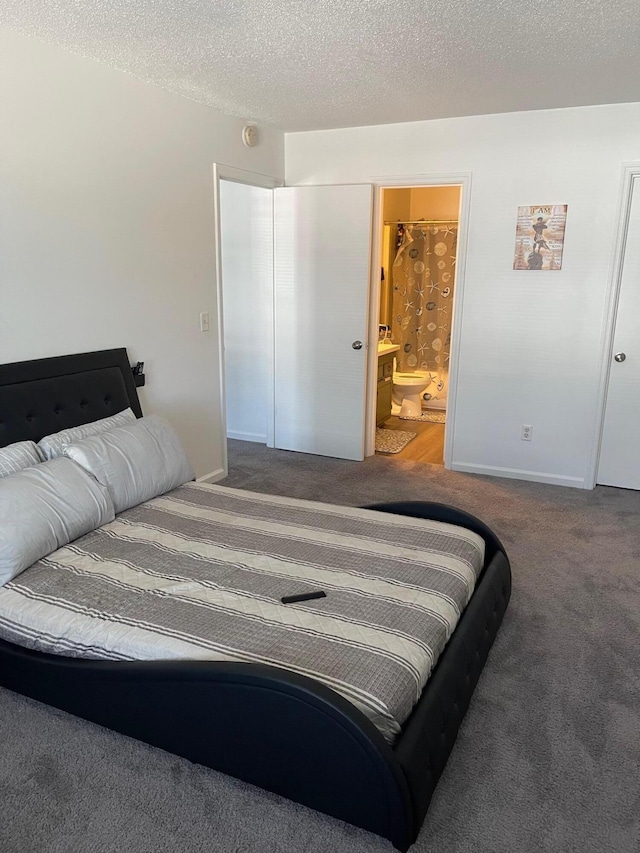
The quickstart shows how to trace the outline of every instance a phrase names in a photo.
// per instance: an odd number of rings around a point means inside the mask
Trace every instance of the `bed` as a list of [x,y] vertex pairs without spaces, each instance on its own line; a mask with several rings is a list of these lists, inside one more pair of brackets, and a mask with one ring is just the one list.
[[[311,645],[295,656],[292,642],[270,639],[272,650],[287,649],[287,655],[252,650],[235,659],[203,659],[199,649],[213,641],[183,598],[169,603],[164,587],[158,599],[177,625],[190,624],[189,635],[165,632],[166,658],[146,660],[145,637],[138,653],[123,631],[118,648],[100,649],[89,659],[71,648],[71,637],[30,638],[24,627],[4,628],[0,646],[0,682],[2,686],[274,792],[388,838],[399,850],[406,850],[416,838],[511,595],[509,565],[500,541],[480,520],[450,507],[424,502],[378,504],[363,509],[334,507],[187,483],[175,491],[117,516],[113,523],[27,569],[4,594],[32,599],[55,587],[57,600],[86,602],[96,579],[92,576],[85,591],[69,580],[74,571],[85,575],[86,560],[100,561],[100,583],[110,583],[120,596],[121,575],[104,579],[103,564],[122,543],[116,534],[141,536],[184,537],[184,528],[170,529],[176,518],[200,541],[215,534],[220,555],[250,540],[252,558],[260,570],[258,588],[242,589],[244,613],[228,626],[229,636],[243,632],[242,619],[259,619],[273,594],[274,578],[263,569],[262,556],[274,550],[299,564],[312,552],[315,573],[308,576],[309,585],[328,587],[334,609],[357,575],[358,594],[368,605],[361,612],[323,612],[324,600],[286,611],[288,635],[296,636],[297,620],[314,618]],[[138,418],[142,413],[125,349],[117,349],[0,366],[0,447],[92,422],[130,407]],[[398,648],[364,649],[374,632],[362,614],[373,609],[378,633],[384,618],[394,619],[394,598],[410,596],[415,613],[422,605],[419,576],[430,567],[392,538],[396,529],[400,538],[427,536],[450,570],[446,598],[460,614],[452,634],[447,628],[447,609],[440,608],[432,622],[444,636],[435,667],[431,668],[419,631],[408,626],[401,635],[412,665],[397,661]],[[359,632],[348,634],[342,672],[323,666],[326,624],[346,621]],[[378,601],[371,591],[380,588],[380,571],[367,572],[366,561],[396,565],[404,556],[414,576],[407,589],[391,573]],[[359,571],[333,563],[347,536],[358,537]],[[126,563],[136,570],[158,574],[144,543]],[[379,669],[383,704],[370,702],[365,687]],[[207,588],[203,605],[218,612],[225,590]],[[407,675],[424,660],[430,675],[423,690]],[[281,515],[284,535],[275,541],[273,514]],[[176,575],[165,568],[163,579],[174,590]],[[299,555],[291,552],[293,538],[303,543]],[[407,704],[404,697],[413,689],[420,698]],[[190,571],[206,572],[199,557]],[[58,617],[50,596],[52,625]],[[443,532],[454,541],[444,548]],[[289,534],[296,515],[297,535]],[[190,539],[189,554],[198,550]],[[187,643],[180,653],[172,646]],[[315,660],[312,673],[305,661]]]

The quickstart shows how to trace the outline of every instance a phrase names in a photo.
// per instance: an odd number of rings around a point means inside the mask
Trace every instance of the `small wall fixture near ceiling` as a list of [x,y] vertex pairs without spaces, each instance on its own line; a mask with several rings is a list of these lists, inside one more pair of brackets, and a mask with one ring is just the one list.
[[258,128],[254,125],[247,125],[243,127],[242,134],[242,140],[244,145],[251,148],[257,146],[259,142],[259,135]]

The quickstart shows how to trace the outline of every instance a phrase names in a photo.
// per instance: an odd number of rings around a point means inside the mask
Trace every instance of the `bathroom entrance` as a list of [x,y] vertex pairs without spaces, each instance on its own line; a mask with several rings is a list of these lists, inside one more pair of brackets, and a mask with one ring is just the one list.
[[444,465],[444,453],[454,308],[461,185],[452,184],[439,186],[391,187],[381,189],[380,280],[377,356],[376,453],[389,454],[399,459]]
[[[216,254],[221,405],[221,474],[226,470],[226,436],[281,449],[358,460],[375,453],[376,432],[388,443],[376,449],[388,453],[398,449],[393,442],[407,437],[390,433],[409,432],[409,446],[394,456],[453,466],[453,419],[455,407],[457,333],[453,335],[454,298],[461,314],[466,213],[469,203],[470,174],[438,175],[431,185],[414,186],[369,184],[275,187],[276,181],[215,163]],[[458,241],[459,207],[463,227]]]

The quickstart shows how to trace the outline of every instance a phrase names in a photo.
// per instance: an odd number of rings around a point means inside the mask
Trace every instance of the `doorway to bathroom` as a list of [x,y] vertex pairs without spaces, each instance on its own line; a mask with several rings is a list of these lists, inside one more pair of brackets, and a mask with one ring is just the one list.
[[449,394],[462,185],[453,183],[444,185],[381,187],[379,206],[379,297],[377,301],[378,323],[376,386],[376,452],[404,460],[444,465],[446,427]]
[[[450,424],[432,423],[443,417],[436,412],[431,420],[422,417],[422,402],[418,402],[420,417],[411,427],[405,418],[411,390],[398,380],[401,373],[415,373],[410,366],[382,364],[378,352],[379,325],[390,326],[381,348],[396,346],[409,356],[408,341],[393,341],[393,294],[386,293],[392,316],[383,324],[380,270],[386,266],[385,281],[391,281],[398,252],[399,224],[411,230],[404,253],[413,265],[424,262],[426,270],[440,240],[424,250],[425,261],[411,256],[422,238],[418,230],[434,226],[442,211],[411,213],[411,193],[420,187],[456,189],[462,208],[458,258],[451,257],[451,266],[456,268],[453,291],[440,298],[461,305],[456,317],[461,316],[465,236],[471,175],[463,173],[405,180],[390,178],[363,184],[280,187],[277,180],[214,164],[219,355],[221,474],[227,471],[227,437],[267,443],[268,447],[356,460],[374,454],[380,365],[389,398],[393,397],[393,377],[403,389],[397,416],[389,412],[381,424],[388,436],[394,427],[419,434],[409,452],[421,460],[441,463],[444,440],[444,466],[452,468],[456,374],[456,331],[451,341],[444,417]],[[384,193],[403,189],[410,209],[383,212]],[[238,196],[250,198],[255,187],[266,191],[258,203],[267,214],[256,223],[251,207]],[[262,296],[247,291],[265,272]],[[436,337],[428,341],[433,353],[444,361],[447,352],[438,353]],[[414,352],[423,357],[425,340],[416,338]],[[444,313],[424,302],[422,312]],[[256,253],[262,265],[259,276],[253,263]],[[415,366],[420,372],[423,360],[434,373],[425,356]],[[256,378],[257,362],[266,375]],[[433,282],[420,272],[429,290]],[[425,386],[414,393],[432,393]],[[441,275],[437,286],[447,289]]]

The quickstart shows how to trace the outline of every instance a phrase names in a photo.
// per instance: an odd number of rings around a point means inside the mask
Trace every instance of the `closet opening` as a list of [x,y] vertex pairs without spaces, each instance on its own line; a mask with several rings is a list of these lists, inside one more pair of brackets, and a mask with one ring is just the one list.
[[[213,163],[216,316],[213,330],[218,339],[217,376],[218,380],[220,428],[215,435],[221,466],[208,477],[212,483],[228,474],[227,439],[236,439],[273,446],[273,189],[282,184],[278,179],[220,164]],[[201,331],[208,331],[208,323],[204,327],[201,318]]]
[[273,193],[271,189],[221,178],[219,183],[221,270],[221,279],[224,346],[224,386],[227,438],[267,444],[273,404],[270,398],[271,366],[268,355],[272,349],[273,255]]
[[456,284],[456,270],[462,187],[456,183],[437,186],[388,187],[381,189],[381,229],[377,237],[380,247],[380,278],[378,318],[375,450],[392,458],[443,465]]

